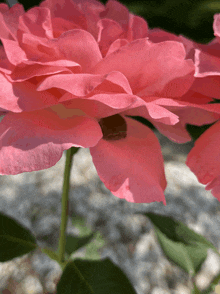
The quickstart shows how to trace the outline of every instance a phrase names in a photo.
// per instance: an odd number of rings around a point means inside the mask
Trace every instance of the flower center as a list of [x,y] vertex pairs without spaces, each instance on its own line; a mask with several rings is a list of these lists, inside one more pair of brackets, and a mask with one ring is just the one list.
[[127,134],[127,127],[126,122],[124,118],[118,114],[104,118],[102,118],[99,122],[99,124],[102,130],[104,140],[111,141],[118,140],[126,138]]

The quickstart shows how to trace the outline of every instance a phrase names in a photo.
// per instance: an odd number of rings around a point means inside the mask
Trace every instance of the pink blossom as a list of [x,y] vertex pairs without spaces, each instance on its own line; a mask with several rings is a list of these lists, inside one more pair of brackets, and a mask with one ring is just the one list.
[[[195,174],[200,182],[206,186],[206,190],[211,190],[213,195],[220,201],[220,168],[219,164],[220,160],[220,153],[218,148],[220,135],[220,122],[218,121],[203,134],[200,137],[195,144],[188,156],[186,163]],[[213,26],[215,38],[208,45],[194,44],[195,50],[195,64],[196,68],[195,75],[195,80],[192,87],[192,90],[220,100],[220,33],[220,14],[216,14],[214,17],[214,21]],[[219,113],[219,104],[209,104],[208,107],[213,106],[213,113]]]
[[203,133],[195,143],[195,145],[192,149],[188,155],[186,163],[202,184],[207,185],[205,190],[211,190],[212,194],[220,201],[220,153],[219,149],[220,139],[220,123],[219,121]]
[[195,42],[188,39],[183,36],[177,36],[174,34],[166,32],[160,29],[156,29],[150,30],[148,32],[149,39],[155,42],[159,42],[168,40],[172,40],[181,42],[184,46],[187,54],[187,58],[191,58],[195,64],[195,80],[193,84],[191,89],[194,91],[213,98],[220,99],[220,14],[215,14],[214,17],[213,28],[215,37],[212,41],[207,44],[200,44]]
[[[109,0],[105,6],[94,0],[81,0],[68,1],[47,0],[26,12],[19,3],[9,9],[7,5],[0,3],[0,35],[3,45],[0,49],[0,114],[6,114],[0,125],[0,174],[13,174],[49,168],[61,158],[63,151],[73,146],[90,148],[94,164],[101,179],[114,195],[135,202],[165,201],[163,192],[166,186],[162,154],[158,140],[151,130],[126,115],[137,115],[145,117],[155,124],[164,134],[177,141],[190,140],[184,125],[189,122],[200,125],[206,122],[215,122],[219,117],[219,111],[213,112],[213,105],[206,104],[210,98],[190,90],[194,80],[195,67],[192,59],[186,59],[187,51],[181,42],[173,40],[153,42],[147,38],[148,28],[145,20],[130,13],[126,7],[115,1]],[[198,119],[195,114],[205,114],[204,119]]]

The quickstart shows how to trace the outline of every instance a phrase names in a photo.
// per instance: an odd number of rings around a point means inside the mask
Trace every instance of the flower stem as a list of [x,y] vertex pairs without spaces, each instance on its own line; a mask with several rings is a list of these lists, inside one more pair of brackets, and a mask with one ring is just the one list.
[[66,151],[66,159],[64,175],[63,187],[62,200],[62,206],[61,219],[60,232],[59,245],[58,249],[59,263],[62,264],[65,262],[65,253],[66,235],[66,231],[68,216],[68,201],[70,178],[70,173],[72,164],[73,156],[79,149],[79,147],[72,147]]

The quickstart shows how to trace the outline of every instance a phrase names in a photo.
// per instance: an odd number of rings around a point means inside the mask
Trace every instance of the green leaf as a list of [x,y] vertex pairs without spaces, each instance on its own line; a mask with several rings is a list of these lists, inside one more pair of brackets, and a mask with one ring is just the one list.
[[[198,288],[194,282],[194,287],[191,293],[192,294],[200,294],[201,293],[199,289]],[[208,293],[207,292],[207,294],[208,294]]]
[[49,257],[50,257],[50,259],[57,261],[59,264],[59,258],[57,253],[48,248],[41,248],[41,251]]
[[0,262],[3,262],[8,261],[14,258],[24,255],[37,248],[37,245],[35,237],[31,234],[31,232],[16,221],[10,217],[2,213],[0,213]]
[[145,215],[150,218],[155,228],[155,231],[159,242],[167,258],[182,268],[191,275],[195,275],[200,269],[202,264],[205,260],[207,256],[207,249],[210,248],[216,252],[217,251],[213,244],[206,239],[202,236],[196,233],[181,222],[175,220],[170,217],[159,215],[151,213],[146,213]]
[[66,243],[65,252],[69,255],[70,255],[76,251],[80,248],[84,246],[91,241],[94,236],[94,233],[91,233],[90,235],[83,237],[76,237],[71,235],[67,235],[66,239]]
[[57,286],[57,294],[113,294],[111,293],[118,294],[136,294],[136,293],[132,285],[121,269],[114,265],[110,259],[106,258],[106,259],[98,261],[91,261],[83,260],[79,259],[68,263],[64,270],[63,274]]
[[99,250],[105,245],[105,241],[100,232],[97,232],[94,239],[90,243],[86,245],[86,251],[85,258],[91,260],[91,259],[94,260],[100,259],[100,255]]
[[91,229],[90,228],[86,226],[86,221],[83,217],[77,216],[71,216],[71,221],[74,227],[78,229],[80,234],[80,237],[88,235],[92,233]]

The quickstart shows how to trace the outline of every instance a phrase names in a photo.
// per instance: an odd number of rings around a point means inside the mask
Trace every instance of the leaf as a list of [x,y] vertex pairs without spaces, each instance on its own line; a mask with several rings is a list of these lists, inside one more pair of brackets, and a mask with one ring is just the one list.
[[83,260],[79,259],[68,263],[64,270],[63,274],[57,286],[57,294],[113,294],[111,293],[118,294],[136,294],[135,290],[128,279],[122,271],[115,265],[112,262],[108,257],[106,259],[98,261],[91,261]]
[[8,261],[14,258],[24,255],[37,248],[37,245],[35,237],[33,236],[29,230],[25,228],[15,220],[8,216],[2,213],[0,213],[0,262],[3,262]]
[[[194,285],[192,286],[194,286],[192,290],[191,294],[200,294],[201,293],[199,289],[198,288],[194,282]],[[208,293],[207,292],[207,294],[208,294]]]
[[100,232],[97,232],[94,239],[90,243],[86,245],[86,251],[85,258],[89,259],[90,260],[95,260],[100,259],[100,255],[99,250],[105,245],[105,241]]
[[59,258],[56,252],[55,252],[48,248],[41,248],[41,251],[49,257],[50,257],[50,259],[57,261],[59,264]]
[[74,227],[78,229],[80,234],[80,237],[88,235],[92,233],[91,229],[90,228],[86,226],[86,221],[83,217],[77,216],[71,216],[71,221]]
[[202,264],[205,260],[207,256],[207,249],[210,248],[216,252],[217,251],[213,244],[206,239],[202,236],[196,233],[181,222],[175,220],[170,217],[159,215],[151,213],[146,213],[145,216],[149,217],[155,227],[155,231],[159,242],[167,258],[182,268],[191,275],[195,275],[200,269]]
[[76,237],[71,235],[67,235],[66,239],[66,243],[65,252],[69,255],[70,255],[76,251],[80,248],[84,246],[90,242],[94,236],[94,233],[91,233],[90,235],[83,237]]

